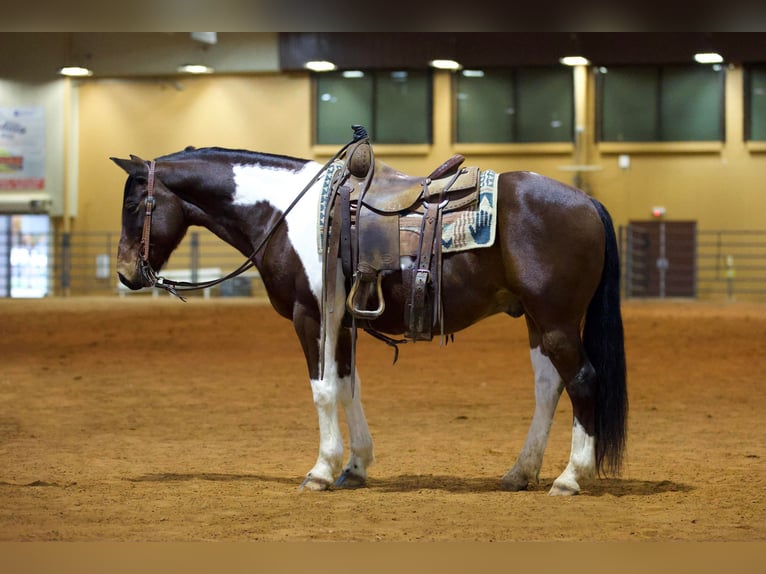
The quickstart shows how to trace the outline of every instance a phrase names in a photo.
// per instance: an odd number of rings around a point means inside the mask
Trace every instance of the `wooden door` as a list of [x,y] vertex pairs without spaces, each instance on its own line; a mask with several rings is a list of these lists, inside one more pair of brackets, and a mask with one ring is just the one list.
[[696,297],[696,221],[672,221],[650,220],[648,221],[631,221],[626,229],[623,254],[625,274],[625,289],[627,297]]

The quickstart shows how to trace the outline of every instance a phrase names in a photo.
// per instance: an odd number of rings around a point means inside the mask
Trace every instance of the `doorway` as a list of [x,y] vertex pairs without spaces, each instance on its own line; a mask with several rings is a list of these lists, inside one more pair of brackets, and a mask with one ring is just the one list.
[[696,221],[651,221],[631,221],[626,228],[624,249],[625,287],[627,297],[697,297]]
[[50,220],[48,215],[4,215],[0,216],[0,297],[9,298],[38,298],[48,296],[50,280]]

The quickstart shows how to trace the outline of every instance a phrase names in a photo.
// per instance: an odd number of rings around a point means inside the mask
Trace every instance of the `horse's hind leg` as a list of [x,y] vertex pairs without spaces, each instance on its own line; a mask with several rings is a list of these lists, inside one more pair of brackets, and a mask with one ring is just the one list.
[[530,481],[537,483],[550,430],[557,405],[564,386],[560,376],[550,359],[541,350],[541,339],[536,327],[527,316],[530,344],[530,354],[535,380],[535,412],[524,445],[514,466],[502,478],[502,488],[515,491],[526,489]]
[[537,482],[550,429],[561,392],[565,387],[572,403],[574,415],[572,441],[569,463],[564,471],[554,482],[549,495],[570,495],[579,493],[581,480],[592,478],[595,474],[594,403],[595,372],[585,356],[580,339],[578,326],[550,328],[541,333],[531,319],[527,316],[532,362],[535,374],[535,386],[536,408],[524,446],[515,464],[502,479],[503,487],[510,490],[525,489],[530,481]]
[[573,407],[573,421],[570,457],[567,467],[555,480],[549,494],[554,495],[571,495],[580,493],[580,481],[595,477],[595,408],[596,372],[585,355],[580,336],[579,325],[574,325],[569,327],[549,330],[542,334],[542,346],[564,382]]

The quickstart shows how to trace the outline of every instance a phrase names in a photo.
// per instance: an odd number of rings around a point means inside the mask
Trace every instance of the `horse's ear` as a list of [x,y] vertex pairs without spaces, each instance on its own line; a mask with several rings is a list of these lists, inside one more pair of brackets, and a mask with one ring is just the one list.
[[113,162],[121,168],[129,175],[135,176],[140,174],[146,170],[146,162],[137,156],[131,155],[129,159],[125,159],[110,157]]

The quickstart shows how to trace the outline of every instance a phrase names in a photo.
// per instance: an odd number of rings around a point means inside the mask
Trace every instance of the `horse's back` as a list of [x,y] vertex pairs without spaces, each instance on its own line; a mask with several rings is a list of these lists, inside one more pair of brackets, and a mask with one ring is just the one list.
[[[600,220],[591,198],[581,190],[557,180],[529,171],[513,171],[502,173],[499,177],[498,187],[502,202],[515,214],[515,219],[523,224],[539,224],[543,226],[562,226],[562,219],[571,221],[576,217],[575,224],[597,224]],[[594,225],[597,230],[601,225]]]

